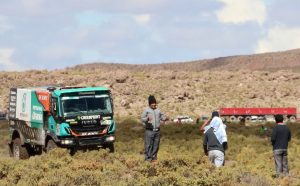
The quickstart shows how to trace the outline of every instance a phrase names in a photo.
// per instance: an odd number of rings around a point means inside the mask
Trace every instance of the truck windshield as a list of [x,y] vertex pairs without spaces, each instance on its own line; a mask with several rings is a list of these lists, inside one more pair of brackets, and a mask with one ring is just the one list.
[[101,113],[104,114],[108,114],[112,113],[111,98],[107,95],[94,95],[92,96],[78,96],[66,97],[62,97],[62,105],[64,117],[65,116],[71,115],[79,113],[90,114],[88,113],[95,114]]

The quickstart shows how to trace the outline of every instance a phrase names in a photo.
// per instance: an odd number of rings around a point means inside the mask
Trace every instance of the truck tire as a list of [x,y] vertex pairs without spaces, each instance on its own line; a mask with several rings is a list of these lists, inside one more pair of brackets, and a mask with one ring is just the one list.
[[76,151],[77,153],[77,148],[76,147],[72,147],[71,149],[70,147],[70,154],[71,156],[75,155]]
[[47,153],[56,148],[57,148],[57,144],[51,139],[47,141],[46,149],[46,153]]
[[20,138],[16,138],[13,140],[12,149],[12,154],[14,158],[21,159],[28,159],[30,157],[29,154],[29,153],[26,147],[24,146],[22,146]]
[[229,122],[236,122],[237,120],[238,119],[234,116],[230,116],[229,120],[231,121]]
[[284,115],[284,122],[288,122],[289,120],[288,116],[286,115]]
[[251,121],[251,117],[249,116],[248,116],[244,119],[248,122],[249,121]]
[[242,116],[240,116],[237,118],[239,122],[241,122],[245,120],[246,119]]
[[296,122],[296,117],[294,116],[290,116],[289,119],[289,121],[293,123]]
[[115,152],[114,143],[109,143],[105,145],[104,148],[108,148],[110,153],[114,153]]
[[225,120],[225,117],[220,117],[223,122],[225,122],[226,118]]

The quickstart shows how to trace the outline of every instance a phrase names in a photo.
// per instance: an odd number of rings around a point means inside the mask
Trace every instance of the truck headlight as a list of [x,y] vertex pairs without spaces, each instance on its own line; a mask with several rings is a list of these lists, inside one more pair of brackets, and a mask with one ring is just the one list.
[[101,123],[101,125],[110,125],[112,122],[112,120],[102,120]]
[[63,139],[62,141],[61,139],[61,144],[66,145],[72,144],[75,142],[73,140],[69,139]]
[[110,137],[106,137],[105,141],[107,142],[111,142],[115,141],[115,137],[113,136],[108,136]]

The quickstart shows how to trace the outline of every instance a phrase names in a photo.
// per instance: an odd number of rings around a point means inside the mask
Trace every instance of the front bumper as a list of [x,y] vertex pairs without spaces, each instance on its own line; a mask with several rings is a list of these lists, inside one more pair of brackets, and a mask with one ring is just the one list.
[[60,145],[60,146],[69,148],[72,147],[78,147],[97,146],[103,146],[107,144],[114,143],[115,139],[115,136],[113,135],[106,135],[104,136],[83,137],[74,137],[60,138],[58,142]]

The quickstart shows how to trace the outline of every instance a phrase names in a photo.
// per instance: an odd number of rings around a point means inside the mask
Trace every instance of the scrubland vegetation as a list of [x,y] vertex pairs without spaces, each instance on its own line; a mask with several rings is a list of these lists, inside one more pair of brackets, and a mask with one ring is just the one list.
[[[119,121],[117,130],[116,153],[110,153],[104,149],[84,152],[80,151],[71,156],[66,149],[57,149],[47,154],[32,157],[27,160],[16,160],[8,157],[8,152],[6,146],[6,141],[8,140],[7,123],[0,123],[0,133],[1,137],[0,148],[0,185],[46,185],[50,186],[63,185],[259,185],[263,186],[270,185],[300,185],[300,161],[299,157],[300,149],[300,135],[299,124],[288,124],[292,132],[292,140],[289,147],[289,155],[290,177],[280,178],[274,178],[275,171],[271,145],[267,136],[259,133],[260,125],[246,127],[246,126],[238,124],[228,124],[229,149],[226,153],[226,162],[225,167],[217,169],[209,162],[202,149],[202,135],[199,133],[197,124],[191,125],[179,125],[175,124],[162,126],[161,135],[161,143],[160,150],[158,154],[159,163],[155,166],[143,161],[143,129],[139,123],[133,119],[127,118]],[[274,124],[266,124],[269,133]]]
[[[289,146],[289,155],[290,177],[274,179],[275,169],[271,145],[268,136],[259,134],[260,125],[246,127],[239,124],[228,124],[229,149],[226,153],[226,163],[225,167],[217,169],[209,162],[202,149],[202,136],[198,130],[199,124],[187,125],[181,125],[171,124],[162,126],[160,150],[158,154],[159,163],[155,166],[143,161],[144,130],[136,120],[147,103],[147,97],[151,94],[155,95],[158,100],[159,106],[169,118],[173,118],[179,115],[189,115],[194,119],[200,116],[210,115],[211,111],[224,107],[296,107],[299,111],[300,105],[300,68],[299,63],[300,49],[291,51],[247,56],[236,56],[191,62],[148,65],[109,64],[105,63],[86,64],[59,70],[34,70],[19,72],[0,72],[0,111],[6,112],[9,101],[9,90],[13,87],[32,87],[52,85],[63,86],[104,86],[111,89],[114,100],[114,106],[117,119],[117,140],[115,144],[116,152],[112,153],[102,149],[98,151],[79,151],[72,157],[66,149],[57,149],[47,154],[32,157],[27,160],[16,160],[9,157],[6,143],[9,139],[7,122],[0,122],[0,185],[39,185],[43,186],[96,185],[247,185],[300,185],[300,124],[289,124],[292,132],[292,140]],[[275,124],[267,124],[267,128],[271,129]]]
[[[8,106],[9,100],[9,90],[13,87],[34,87],[54,85],[59,86],[104,86],[111,90],[114,100],[114,110],[117,117],[131,116],[132,117],[138,117],[147,104],[147,99],[150,94],[155,95],[160,108],[169,118],[174,118],[179,115],[189,115],[194,119],[200,115],[210,115],[211,111],[220,109],[222,107],[293,107],[300,108],[300,88],[300,74],[291,70],[279,70],[274,72],[264,71],[252,71],[246,68],[242,68],[238,71],[206,71],[184,70],[183,66],[175,70],[171,70],[175,64],[171,64],[164,68],[160,65],[154,66],[145,66],[107,65],[99,64],[94,66],[86,65],[67,69],[50,71],[43,70],[35,70],[20,72],[0,72],[0,111],[5,112]],[[201,65],[193,64],[195,69]],[[220,88],[216,92],[216,87]]]

